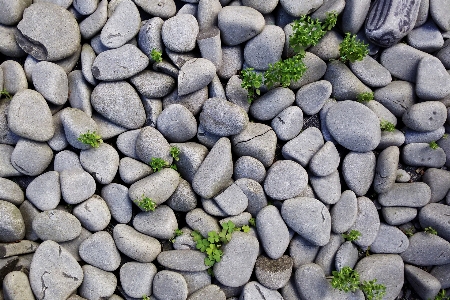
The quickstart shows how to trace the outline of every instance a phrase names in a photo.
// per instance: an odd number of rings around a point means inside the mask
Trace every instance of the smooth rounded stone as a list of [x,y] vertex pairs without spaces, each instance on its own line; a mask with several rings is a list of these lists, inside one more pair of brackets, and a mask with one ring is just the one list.
[[161,99],[151,99],[143,97],[141,97],[147,117],[146,120],[145,125],[148,126],[156,127],[157,118],[162,111],[163,109],[163,103]]
[[431,198],[430,202],[438,202],[444,199],[450,188],[450,172],[443,170],[434,168],[430,168],[425,171],[422,178],[423,182],[429,186],[431,190]]
[[395,299],[402,289],[404,282],[404,264],[400,256],[395,254],[374,254],[363,258],[358,262],[354,270],[360,274],[360,281],[363,282],[369,280],[377,279],[377,284],[383,284],[386,288],[385,299]]
[[334,30],[326,32],[324,36],[317,43],[317,44],[307,49],[311,52],[316,55],[321,59],[326,61],[331,60],[338,59],[340,55],[339,52],[339,46],[343,39],[342,35]]
[[[438,146],[442,148],[446,154],[446,157],[449,157],[450,153],[450,139],[447,139],[443,138],[437,141],[438,145]],[[446,160],[446,166],[448,167],[450,164],[450,160],[447,162]]]
[[189,94],[197,91],[201,89],[210,84],[214,77],[216,70],[214,64],[210,61],[204,58],[195,58],[188,61],[182,66],[178,75],[178,95],[181,96]]
[[210,284],[192,293],[189,297],[190,300],[225,300],[226,298],[225,293],[216,285]]
[[273,205],[269,205],[260,210],[256,218],[256,228],[263,248],[268,257],[272,259],[276,260],[282,257],[288,247],[290,241],[288,228],[284,222],[277,208]]
[[99,54],[95,59],[91,68],[93,76],[98,80],[109,81],[123,80],[131,77],[139,73],[145,69],[149,63],[148,57],[135,46],[131,44],[126,44],[118,48],[105,51]]
[[128,262],[121,266],[120,271],[120,282],[123,289],[127,296],[132,297],[139,298],[143,295],[152,295],[152,282],[154,277],[157,272],[157,268],[151,263]]
[[[223,60],[222,56],[222,52],[220,34],[220,30],[214,26],[214,27],[204,29],[204,30],[200,31],[197,37],[197,42],[201,53],[201,57],[210,61],[214,64],[216,70],[220,69]],[[202,3],[207,3],[206,1],[202,1]]]
[[181,274],[172,271],[166,270],[162,270],[157,273],[154,277],[153,282],[153,296],[157,297],[157,299],[165,299],[182,300],[187,298],[188,294],[188,289],[186,281]]
[[324,79],[330,82],[332,86],[332,96],[337,100],[356,100],[358,94],[369,92],[372,92],[366,85],[359,80],[347,66],[341,62],[336,60],[328,63]]
[[429,273],[417,267],[411,265],[405,264],[405,275],[406,279],[411,285],[415,292],[423,299],[433,299],[438,293],[441,288],[441,284],[439,280]]
[[332,87],[331,83],[325,80],[321,80],[303,86],[297,91],[296,96],[296,103],[302,110],[305,114],[309,115],[313,115],[319,112],[325,102],[330,96],[332,91]]
[[205,254],[195,250],[171,250],[169,251],[164,251],[159,254],[157,258],[158,263],[167,268],[172,270],[181,271],[197,272],[206,270],[208,267],[204,263],[206,256]]
[[161,245],[158,240],[150,236],[141,233],[137,231],[132,227],[125,224],[119,224],[114,227],[113,234],[114,241],[117,247],[120,252],[137,261],[143,263],[149,263],[155,260],[161,251]]
[[153,59],[151,59],[151,52],[154,48],[162,53],[164,49],[164,47],[161,36],[161,29],[163,25],[164,20],[159,17],[153,17],[149,19],[144,21],[143,21],[142,25],[139,31],[138,38],[138,45],[141,51],[145,53],[151,60],[153,63]]
[[247,197],[248,201],[248,205],[246,209],[252,216],[256,217],[260,210],[266,206],[268,202],[262,186],[257,182],[251,179],[245,178],[240,179],[236,180],[235,184],[239,186],[243,192]]
[[268,126],[264,124],[250,122],[244,130],[239,134],[232,137],[233,151],[238,156],[251,156],[257,159],[266,167],[271,166],[275,156],[276,140],[277,140],[275,132]]
[[322,246],[326,245],[329,241],[331,228],[331,219],[330,214],[324,204],[317,199],[304,197],[299,197],[295,198],[289,199],[283,202],[281,210],[281,214],[286,224],[297,233],[305,239],[315,245]]
[[197,138],[200,144],[208,148],[212,148],[215,144],[221,137],[221,136],[216,135],[209,132],[205,130],[204,126],[201,124],[199,124],[197,132]]
[[199,90],[187,95],[179,96],[177,89],[176,89],[162,100],[163,108],[164,108],[172,104],[180,104],[186,107],[193,115],[197,116],[200,112],[202,108],[203,104],[208,98],[208,87],[206,86]]
[[53,124],[55,128],[55,132],[52,138],[48,141],[47,140],[48,145],[52,148],[53,151],[60,151],[64,149],[69,145],[66,136],[62,122],[61,117],[61,115],[64,110],[62,110],[52,116]]
[[116,246],[112,237],[108,232],[104,231],[98,231],[90,236],[80,244],[79,249],[79,254],[82,259],[87,263],[100,269],[106,271],[115,271],[119,266],[121,260],[119,251],[117,250]]
[[407,39],[409,45],[419,50],[429,53],[434,52],[441,49],[444,45],[444,40],[438,28],[431,18],[426,23],[421,26],[414,29],[408,34]]
[[[197,291],[198,291],[212,284],[211,276],[208,273],[208,271],[191,272],[187,271],[177,271],[177,273],[182,275],[186,282],[188,290],[188,295],[190,300],[191,295]],[[195,250],[195,246],[194,244],[194,248]]]
[[159,205],[154,211],[142,212],[136,215],[133,220],[133,225],[135,229],[142,233],[158,239],[169,239],[173,237],[175,231],[178,227],[177,219],[172,209],[165,205]]
[[325,274],[321,266],[314,263],[310,263],[300,266],[295,272],[294,279],[295,285],[297,289],[298,295],[303,299],[336,299],[335,297],[337,293],[325,277]]
[[26,299],[33,299],[34,297],[30,284],[28,277],[24,272],[18,271],[12,271],[6,275],[3,281],[3,292],[5,299],[15,300]]
[[261,120],[266,121],[270,120],[274,118],[285,109],[289,107],[294,103],[295,99],[295,94],[288,88],[279,87],[271,90],[254,101],[250,107],[250,114],[257,119]]
[[101,31],[100,38],[104,46],[111,48],[117,48],[122,46],[134,37],[139,32],[141,20],[137,6],[130,0],[123,0],[118,3]]
[[303,15],[307,15],[316,10],[323,4],[323,0],[306,1],[304,0],[297,1],[291,0],[280,0],[280,3],[284,10],[290,15],[295,17],[299,17]]
[[440,60],[434,57],[425,57],[420,60],[417,68],[416,89],[416,93],[419,98],[426,100],[438,100],[447,97],[450,93],[450,74],[446,70]]
[[364,197],[359,197],[357,200],[357,205],[358,209],[355,223],[351,226],[349,230],[358,230],[361,234],[356,241],[352,241],[361,248],[365,248],[371,245],[375,240],[377,236],[379,230],[380,224],[380,219],[375,205],[371,199]]
[[80,235],[74,239],[64,242],[59,242],[58,244],[69,252],[78,262],[82,261],[82,260],[79,254],[79,247],[84,240],[85,240],[93,234],[86,229],[82,227]]
[[82,268],[70,253],[55,242],[50,240],[42,242],[34,254],[31,263],[29,277],[31,287],[35,296],[39,299],[46,297],[56,299],[65,299],[75,292],[80,285],[85,280]]
[[[136,129],[141,127],[144,125],[146,117],[143,105],[137,93],[131,85],[124,81],[118,81],[116,82],[101,82],[95,87],[91,95],[91,103],[94,109],[100,114],[112,122],[129,129]],[[122,109],[127,106],[126,110]],[[130,0],[126,0],[122,2],[129,1]]]
[[146,12],[151,15],[154,16],[166,19],[171,17],[175,15],[176,11],[176,6],[174,1],[172,0],[165,0],[161,2],[156,2],[141,0],[134,0],[135,4],[140,7]]
[[270,64],[273,64],[280,60],[285,41],[285,36],[284,32],[280,27],[273,25],[266,25],[258,35],[247,42],[244,49],[244,57],[245,61],[249,66],[258,70],[267,70]]
[[84,112],[80,109],[68,107],[62,110],[60,116],[60,120],[64,129],[65,137],[68,143],[75,148],[80,149],[90,149],[91,145],[85,144],[78,140],[81,134],[87,133],[88,131],[93,132],[98,132],[98,126],[96,122]]
[[111,183],[115,176],[117,172],[119,164],[119,155],[115,149],[110,145],[106,143],[101,143],[98,148],[93,148],[86,150],[82,150],[80,153],[80,162],[84,169],[91,174],[93,174],[95,179],[102,184],[107,184]]
[[377,237],[374,241],[370,246],[370,251],[374,253],[382,253],[386,254],[391,253],[401,253],[405,251],[409,246],[409,242],[408,238],[401,230],[396,227],[381,223],[379,229]]
[[383,51],[380,57],[380,61],[383,66],[388,69],[392,76],[398,79],[407,81],[412,83],[416,83],[416,76],[418,68],[419,63],[422,58],[429,56],[429,54],[416,49],[403,43],[399,43]]
[[12,154],[14,150],[14,147],[9,145],[1,144],[0,145],[0,177],[20,176],[21,174],[19,171],[14,168],[10,159]]
[[32,77],[34,88],[48,101],[53,104],[58,105],[63,105],[68,99],[68,80],[67,75],[63,68],[53,63],[44,61],[35,65],[32,72]]
[[196,208],[186,214],[186,222],[188,226],[194,230],[198,230],[202,236],[208,236],[209,231],[213,231],[220,232],[221,230],[219,224],[215,218],[209,215],[204,211],[200,208]]
[[144,197],[147,197],[151,199],[158,205],[164,202],[173,194],[177,187],[179,183],[180,178],[178,173],[174,170],[170,168],[165,168],[144,178],[132,184],[129,188],[129,196],[132,201],[135,201]]
[[403,123],[408,127],[413,130],[423,132],[436,130],[443,126],[447,117],[446,108],[444,104],[438,101],[427,101],[412,105],[403,115],[402,118]]
[[246,89],[242,88],[242,79],[237,75],[232,75],[229,79],[226,86],[225,91],[226,89],[226,98],[231,102],[235,104],[236,104],[242,108],[248,113],[251,105],[252,104],[248,102],[248,92]]
[[254,180],[260,183],[263,181],[266,175],[266,171],[263,164],[258,160],[250,156],[240,156],[234,165],[234,170],[233,174],[235,179],[237,180],[241,178],[246,178]]
[[336,253],[340,247],[345,241],[341,234],[332,233],[330,236],[330,239],[328,243],[320,249],[314,261],[317,264],[322,267],[326,276],[331,276],[333,269],[334,271],[335,257]]
[[382,207],[381,212],[384,219],[388,224],[395,226],[399,225],[404,224],[414,219],[417,215],[417,210],[416,208],[404,207]]
[[201,201],[202,207],[204,208],[205,212],[215,217],[220,217],[222,218],[227,217],[230,215],[223,210],[220,207],[213,199],[206,199],[202,198]]
[[59,178],[59,173],[55,171],[49,171],[37,177],[27,186],[26,191],[26,195],[28,200],[35,206],[42,211],[55,209],[59,203],[61,198],[61,194]]
[[359,252],[358,254],[358,249],[351,241],[347,241],[343,243],[342,243],[339,248],[336,252],[335,257],[335,263],[334,263],[336,270],[340,271],[343,268],[347,266],[353,269],[356,264],[358,260]]
[[405,81],[393,81],[385,87],[375,90],[374,95],[375,100],[379,102],[393,113],[397,117],[401,117],[416,101],[416,97],[413,84]]
[[56,61],[68,57],[76,52],[81,41],[81,37],[78,24],[72,14],[65,9],[55,4],[46,2],[35,3],[27,8],[24,12],[23,17],[17,26],[18,30],[16,37],[18,43],[23,50],[37,59],[42,60]]
[[[103,27],[106,23],[108,14],[107,9],[108,4],[107,0],[102,0],[96,7],[95,11],[79,23],[80,31],[82,38],[86,40],[90,39],[100,32]],[[93,0],[96,2],[99,0]]]
[[[220,78],[225,79],[229,79],[233,76],[236,75],[239,70],[242,69],[243,59],[243,51],[240,45],[234,46],[226,46],[222,45],[222,62],[220,68],[217,69],[217,74]],[[229,94],[228,92],[227,90],[227,94]]]
[[170,145],[180,149],[179,160],[174,162],[177,167],[179,173],[181,174],[182,178],[191,183],[198,169],[207,155],[209,150],[204,146],[200,144],[193,142],[188,142],[186,143],[173,143]]
[[231,241],[222,247],[223,255],[220,262],[217,262],[214,266],[214,274],[216,279],[223,284],[232,287],[238,287],[247,283],[251,276],[258,254],[259,244],[257,238],[249,234],[241,232],[234,232]]
[[339,165],[340,161],[340,156],[334,144],[329,141],[324,144],[320,150],[315,153],[310,162],[309,166],[309,170],[316,176],[327,176],[331,174],[336,171]]
[[289,255],[293,260],[294,266],[294,270],[305,264],[312,263],[314,260],[319,250],[319,246],[313,244],[308,241],[299,235],[295,235],[291,240],[289,246]]
[[264,18],[262,14],[253,8],[245,6],[235,7],[237,6],[226,6],[218,13],[218,26],[221,31],[222,37],[222,41],[229,46],[235,46],[251,39],[263,31],[265,24]]
[[111,220],[111,214],[107,205],[105,201],[98,195],[94,195],[82,203],[74,207],[73,211],[73,215],[76,216],[83,226],[90,231],[95,232],[105,229]]
[[405,144],[416,143],[429,143],[433,141],[436,141],[443,137],[445,133],[445,127],[441,127],[437,129],[432,131],[421,132],[412,130],[408,128],[406,128],[405,133]]
[[322,108],[319,113],[320,124],[321,134],[322,134],[325,141],[329,141],[336,142],[336,140],[332,137],[331,133],[330,133],[326,123],[326,117],[330,108],[338,102],[333,98],[331,98],[327,100]]
[[33,176],[37,176],[44,172],[44,171],[50,164],[53,158],[53,154],[52,150],[46,143],[36,142],[30,140],[24,139],[20,139],[17,143],[11,155],[10,161],[14,168],[24,175]]
[[[0,177],[0,197],[3,201],[7,201],[17,206],[18,206],[24,202],[24,193],[18,184],[8,179]],[[27,197],[29,199],[28,194]]]
[[307,84],[312,83],[319,80],[323,77],[326,72],[327,68],[327,64],[320,58],[314,54],[310,52],[306,52],[305,56],[302,60],[307,68],[306,72],[303,75],[297,82],[291,81],[290,88],[294,90],[298,89],[303,86]]
[[0,216],[2,221],[0,225],[0,242],[4,243],[8,243],[17,241],[22,239],[25,237],[26,229],[24,221],[21,212],[15,205],[11,203],[6,201],[0,200]]
[[111,215],[117,222],[126,224],[131,221],[132,213],[132,202],[128,195],[128,188],[120,184],[115,183],[111,183],[104,186],[101,191],[101,196],[104,200],[107,205]]
[[450,68],[450,42],[445,41],[444,45],[435,55],[442,63],[446,69],[449,68]]
[[282,111],[276,116],[272,119],[271,126],[274,131],[279,139],[283,141],[288,141],[296,137],[301,131],[303,124],[303,113],[301,109],[297,106],[289,106]]
[[66,203],[71,204],[77,204],[82,202],[91,197],[95,193],[96,187],[95,179],[91,175],[85,171],[81,169],[70,168],[72,169],[61,170],[60,175],[60,181],[61,191],[62,197]]
[[[0,69],[2,69],[3,77],[3,89],[7,90],[12,96],[20,91],[28,88],[28,84],[26,76],[22,67],[18,62],[12,60],[8,60],[0,64]],[[36,96],[33,97],[36,98]]]
[[411,175],[409,173],[402,169],[398,169],[396,173],[396,182],[401,183],[405,183],[410,181],[411,179]]
[[104,139],[109,139],[115,137],[124,132],[127,131],[127,128],[118,125],[112,122],[103,116],[95,112],[92,116],[93,120],[97,123],[99,131],[99,135]]
[[428,143],[412,143],[406,145],[402,150],[402,158],[404,162],[408,165],[413,166],[420,166],[438,168],[443,167],[446,161],[446,156],[444,151],[442,148],[432,149]]
[[329,175],[321,177],[312,175],[310,177],[310,181],[314,192],[317,196],[317,198],[325,204],[334,204],[339,201],[341,194],[341,184],[339,174],[337,170]]
[[284,200],[298,196],[305,188],[308,182],[308,175],[304,168],[299,164],[290,160],[280,160],[271,165],[267,173],[264,183],[264,189],[267,195],[272,198],[278,200]]
[[342,21],[342,28],[343,32],[349,32],[355,35],[359,31],[364,24],[367,14],[368,14],[371,2],[368,0],[361,1],[355,0],[347,0],[342,14],[343,18]]
[[362,196],[366,194],[370,187],[374,178],[375,174],[376,159],[374,153],[371,151],[363,153],[353,152],[349,152],[345,157],[342,163],[342,174],[346,184],[357,196]]
[[187,14],[180,14],[172,17],[164,22],[161,32],[162,40],[165,46],[169,49],[173,51],[182,53],[190,51],[194,49],[196,44],[196,39],[199,32],[199,26],[197,21],[195,17],[191,15]]
[[258,281],[260,283],[265,287],[269,289],[276,290],[281,288],[286,285],[290,278],[292,273],[293,260],[290,256],[284,255],[277,259],[271,259],[261,254],[256,261],[255,268],[255,274]]
[[81,223],[76,217],[69,213],[64,211],[58,210],[49,210],[40,213],[34,218],[32,222],[32,226],[33,230],[40,239],[45,240],[52,240],[56,242],[63,242],[67,241],[72,240],[79,236],[81,232]]
[[245,300],[256,299],[261,297],[262,299],[279,300],[283,299],[283,298],[279,292],[275,290],[267,288],[259,283],[255,281],[251,281],[246,284],[243,289],[239,298],[240,299]]
[[8,109],[7,118],[8,126],[12,132],[24,138],[27,138],[39,142],[48,141],[53,135],[55,130],[50,110],[45,100],[42,95],[35,91],[26,89],[19,92],[11,99]]
[[450,232],[447,225],[448,223],[448,216],[450,209],[449,205],[435,203],[431,203],[424,206],[419,212],[419,221],[422,228],[432,227],[434,229],[438,232],[438,235],[442,237],[448,241],[450,240]]
[[381,134],[378,117],[370,109],[359,103],[354,101],[347,100],[345,101],[339,102],[331,107],[327,113],[326,122],[329,131],[339,144],[352,151],[359,152],[367,152],[376,148],[380,142]]
[[309,127],[302,132],[296,137],[285,144],[282,149],[282,154],[285,159],[291,159],[296,161],[304,167],[308,165],[311,159],[317,151],[319,151],[324,144],[323,136],[319,129],[315,127]]
[[429,15],[429,10],[430,2],[429,0],[425,0],[420,2],[419,10],[416,22],[414,28],[416,28],[424,24],[428,19]]
[[93,266],[86,264],[81,268],[84,274],[84,278],[82,283],[78,291],[81,296],[87,299],[95,299],[108,298],[113,295],[117,285],[117,278],[113,273],[105,271]]
[[[134,130],[129,130],[121,134],[117,137],[116,145],[120,152],[126,156],[127,157],[135,159],[139,159],[136,150],[135,146],[138,136],[140,135],[141,129],[136,129]],[[153,130],[151,129],[146,129],[151,127],[145,127],[145,131],[146,130],[153,132]]]
[[430,274],[439,280],[442,289],[446,289],[448,288],[450,284],[449,271],[450,264],[448,264],[444,265],[434,266],[431,270],[429,274]]
[[[88,82],[85,78],[85,76],[83,72],[79,70],[74,70],[68,74],[69,94],[69,102],[71,107],[81,110],[86,113],[90,117],[92,117],[92,109],[90,101],[91,97],[92,89]],[[97,80],[93,79],[95,85]],[[91,69],[89,66],[89,73]]]
[[0,23],[6,25],[14,25],[18,23],[22,18],[23,12],[26,8],[32,4],[32,1],[30,0],[17,1],[11,2],[7,0],[2,0],[0,3],[3,8],[3,9],[0,13]]
[[450,263],[450,243],[444,239],[436,235],[424,232],[418,232],[409,238],[409,247],[400,255],[405,263],[413,264],[417,266],[421,266],[442,265]]
[[398,147],[394,146],[390,146],[381,152],[377,160],[377,165],[376,165],[374,182],[373,184],[375,192],[380,193],[384,193],[389,191],[394,183],[396,178],[397,174],[396,175],[398,165],[400,152]]
[[447,0],[432,0],[434,1],[430,1],[430,8],[429,6],[430,11],[429,12],[434,22],[444,31],[450,31],[450,17],[441,11],[447,7],[448,7],[449,3]]
[[241,189],[236,184],[232,184],[219,194],[214,197],[214,202],[225,214],[233,216],[238,215],[246,209],[248,205],[248,199]]
[[74,0],[73,5],[76,11],[82,15],[91,15],[96,9],[98,5],[99,0]]
[[342,193],[338,202],[332,207],[330,211],[331,221],[331,230],[336,233],[344,233],[348,231],[355,223],[357,219],[358,211],[358,202],[355,194],[353,191],[347,190]]
[[350,62],[349,66],[351,70],[363,83],[372,88],[384,87],[385,86],[392,82],[392,77],[388,70],[374,59],[367,55],[360,61]]
[[157,128],[166,139],[170,142],[179,142],[177,143],[185,142],[191,139],[196,136],[197,132],[197,122],[195,118],[192,114],[187,108],[182,105],[178,104],[173,104],[166,107],[161,113],[158,118],[157,123]]
[[145,70],[140,73],[134,76],[130,79],[131,83],[135,86],[138,92],[145,97],[150,98],[161,98],[167,95],[172,91],[175,86],[175,79],[168,75],[148,70]]
[[17,45],[16,39],[16,35],[18,31],[17,27],[12,26],[8,26],[0,24],[0,35],[1,39],[0,44],[0,53],[9,57],[22,57],[26,55],[26,54],[18,44]]
[[[395,44],[408,34],[413,28],[416,22],[420,5],[420,1],[410,1],[406,2],[394,1],[382,1],[378,5],[371,8],[367,17],[367,22],[365,28],[365,34],[370,41],[382,47],[389,47]],[[402,12],[403,19],[399,20],[398,15]]]

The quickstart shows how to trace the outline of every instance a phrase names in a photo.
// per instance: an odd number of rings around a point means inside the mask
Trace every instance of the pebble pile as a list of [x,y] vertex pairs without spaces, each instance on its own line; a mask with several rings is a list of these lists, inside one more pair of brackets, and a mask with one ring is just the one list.
[[[450,286],[450,136],[450,35],[450,0],[52,0],[0,0],[0,130],[0,283],[0,299],[11,300],[151,299],[156,300],[366,300],[363,291],[344,292],[332,287],[330,275],[348,266],[358,273],[361,281],[375,280],[386,288],[383,300],[406,299],[432,299]],[[294,54],[288,44],[293,22],[304,14],[323,21],[329,11],[339,14],[337,25],[305,53],[306,73],[288,86],[261,87],[261,94],[249,104],[240,71],[249,67],[262,74],[271,65]],[[249,230],[235,231],[221,248],[223,254],[211,269],[205,264],[207,255],[198,250],[193,233],[218,232],[230,220],[238,227],[251,225]],[[369,44],[369,54],[363,60],[344,63],[339,58],[339,45],[348,31]],[[80,141],[79,136],[88,132],[98,133],[103,141],[97,148]],[[157,208],[147,212],[137,205],[142,196],[152,199]],[[167,166],[158,171],[148,165],[155,158],[164,160]],[[374,92],[374,101],[356,102],[360,94]],[[361,233],[357,239],[347,242],[343,236],[353,231]],[[396,127],[392,131],[382,130],[383,121]],[[154,51],[162,53],[162,61],[155,61]],[[174,146],[179,149],[179,158],[173,155]]]

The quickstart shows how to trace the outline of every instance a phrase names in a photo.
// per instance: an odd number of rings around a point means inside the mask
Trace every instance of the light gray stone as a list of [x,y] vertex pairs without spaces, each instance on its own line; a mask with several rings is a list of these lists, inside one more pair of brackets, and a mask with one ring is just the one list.
[[137,231],[155,238],[162,239],[169,239],[173,237],[175,231],[178,227],[178,223],[175,215],[172,209],[165,205],[159,205],[154,211],[142,212],[136,215],[133,220],[133,226]]
[[120,282],[123,289],[127,296],[138,298],[142,297],[144,295],[152,295],[152,282],[157,271],[156,266],[151,263],[128,262],[121,266],[120,271]]
[[53,63],[43,61],[35,65],[32,72],[32,77],[34,88],[48,101],[53,104],[58,105],[63,105],[68,99],[68,80],[67,75],[63,68]]
[[73,209],[73,215],[76,216],[83,226],[85,228],[91,231],[96,232],[105,229],[111,220],[111,214],[107,205],[105,201],[98,195],[94,195],[82,203],[77,205]]
[[195,17],[191,15],[187,14],[180,14],[172,17],[164,22],[161,32],[163,42],[166,47],[173,51],[182,53],[190,51],[194,49],[196,44],[196,39],[199,32],[199,26],[197,21]]
[[[96,7],[95,11],[79,23],[80,31],[82,37],[87,40],[93,37],[100,32],[103,27],[107,21],[107,13],[108,15],[107,8],[108,4],[107,0],[102,0]],[[97,2],[98,0],[93,1]]]
[[444,239],[436,235],[425,232],[418,232],[409,238],[409,246],[401,255],[401,257],[405,263],[413,264],[417,266],[444,265],[450,263],[450,243]]
[[27,186],[26,191],[26,195],[28,200],[35,206],[42,211],[55,209],[59,203],[61,199],[61,194],[59,178],[59,173],[55,171],[49,171],[37,177]]
[[206,254],[200,252],[195,250],[172,250],[168,251],[164,251],[159,254],[157,258],[158,263],[170,270],[180,271],[197,272],[204,271],[209,268],[204,263],[206,256]]
[[171,271],[163,270],[158,272],[155,276],[153,280],[153,295],[159,299],[165,299],[182,300],[187,298],[188,292],[186,281],[181,274]]
[[81,296],[87,299],[95,299],[108,298],[113,295],[117,285],[117,278],[113,273],[105,271],[90,265],[86,263],[82,268],[84,274],[84,278],[82,283],[78,291]]
[[37,176],[44,172],[44,171],[50,164],[53,158],[53,153],[51,148],[45,143],[37,142],[25,139],[20,139],[17,143],[11,155],[11,159],[10,160],[13,167],[21,173],[30,176]]
[[121,260],[119,252],[116,247],[113,239],[110,234],[105,231],[100,231],[95,233],[86,239],[80,244],[79,249],[79,253],[81,258],[87,263],[104,271],[115,271],[119,266]]
[[[0,177],[0,199],[7,201],[17,206],[18,206],[24,202],[24,193],[18,184],[8,179]],[[29,198],[28,195],[27,198]]]
[[72,240],[79,236],[81,232],[81,224],[79,220],[74,216],[67,212],[59,210],[50,210],[42,212],[33,219],[32,224],[33,230],[41,240],[52,240],[56,242],[63,242],[67,241]]
[[357,219],[358,209],[358,204],[356,196],[354,192],[347,190],[342,193],[340,198],[338,202],[332,207],[330,211],[331,221],[331,228],[333,232],[338,233],[344,233],[350,229],[353,226]]
[[259,70],[267,70],[270,64],[273,64],[280,60],[285,41],[285,36],[284,32],[280,27],[273,25],[266,25],[258,35],[247,42],[244,49],[244,58],[249,67]]
[[71,204],[77,204],[82,202],[90,197],[95,193],[96,187],[95,181],[93,177],[88,173],[81,169],[70,168],[72,169],[62,170],[60,173],[60,182],[62,197],[66,203]]
[[287,160],[279,160],[273,164],[268,171],[264,183],[264,189],[267,195],[272,198],[278,200],[284,200],[299,196],[306,186],[308,181],[308,175],[304,168],[299,164],[293,161]]
[[323,137],[319,129],[315,127],[310,127],[301,132],[298,136],[291,140],[283,146],[282,151],[283,158],[295,160],[304,167],[306,167],[316,152],[323,146],[324,142]]
[[311,174],[310,179],[311,185],[315,194],[319,200],[326,204],[334,204],[339,201],[341,194],[341,184],[339,174],[337,170],[329,175],[321,177],[312,175]]
[[17,241],[23,239],[25,236],[25,224],[20,210],[16,206],[11,203],[6,201],[0,200],[0,214],[2,221],[0,225],[0,242],[8,243]]
[[350,189],[358,196],[362,196],[366,194],[372,184],[375,175],[376,159],[374,153],[371,151],[363,153],[353,152],[349,152],[345,157],[342,162],[342,174],[345,182]]
[[407,249],[409,245],[409,241],[407,236],[400,230],[396,226],[391,226],[381,223],[379,229],[377,237],[374,241],[370,246],[370,251],[374,253],[381,253],[385,254],[392,253],[398,253],[398,254],[403,252]]
[[353,242],[362,248],[370,246],[375,240],[378,234],[379,229],[380,225],[380,219],[375,205],[371,199],[364,197],[359,197],[357,200],[358,210],[355,223],[351,226],[349,230],[358,230],[361,234],[358,239]]

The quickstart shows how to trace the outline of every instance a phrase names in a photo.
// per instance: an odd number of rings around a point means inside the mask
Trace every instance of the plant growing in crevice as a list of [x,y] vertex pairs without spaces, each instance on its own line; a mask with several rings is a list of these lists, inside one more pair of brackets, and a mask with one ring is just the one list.
[[340,60],[344,63],[348,61],[353,62],[362,60],[369,52],[368,45],[362,41],[357,40],[356,34],[346,33],[343,41],[339,44]]
[[438,149],[439,147],[439,146],[436,141],[432,141],[429,143],[429,147],[434,150]]
[[338,271],[333,271],[332,274],[333,276],[331,282],[332,287],[339,290],[346,292],[354,292],[359,289],[365,294],[368,300],[381,300],[386,292],[386,287],[381,284],[377,284],[377,279],[361,282],[359,274],[354,270],[347,266]]
[[175,146],[172,146],[170,149],[170,154],[173,158],[175,161],[179,161],[179,156],[181,152],[179,148]]
[[137,199],[134,201],[136,205],[142,209],[142,210],[147,212],[149,211],[153,211],[155,210],[157,205],[156,204],[151,198],[147,197],[144,195],[143,194],[141,199]]
[[1,96],[5,96],[5,98],[9,100],[13,98],[12,97],[9,92],[5,89],[1,90],[0,91],[0,99],[1,97]]
[[253,68],[246,68],[241,71],[241,76],[242,80],[241,87],[247,90],[248,94],[247,96],[247,100],[250,104],[258,94],[259,97],[260,93],[260,88],[263,82],[263,80],[262,75],[255,72]]
[[176,237],[180,236],[184,233],[183,232],[181,229],[177,229],[174,231],[174,235],[170,240],[170,242],[174,243]]
[[390,122],[385,120],[381,120],[380,123],[380,129],[383,131],[393,132],[395,130],[395,126],[394,124]]
[[302,53],[294,56],[285,60],[281,60],[273,64],[270,64],[268,69],[264,72],[264,83],[269,89],[273,87],[277,82],[283,87],[288,87],[291,83],[291,81],[298,81],[303,75],[306,72],[307,68],[302,60],[306,54]]
[[95,132],[97,131],[91,132],[88,129],[87,133],[82,134],[78,137],[78,141],[79,141],[85,144],[89,145],[94,148],[98,148],[103,141],[101,138],[102,137]]
[[248,222],[250,226],[255,227],[256,227],[256,219],[254,218],[250,218]]
[[150,54],[151,58],[156,62],[161,62],[162,60],[162,53],[156,49],[152,49],[152,50]]
[[346,234],[342,234],[343,238],[347,241],[354,241],[358,239],[361,235],[362,234],[358,231],[356,230],[352,230]]
[[426,227],[424,230],[425,232],[431,234],[436,235],[438,234],[436,230],[430,226],[431,227]]
[[434,300],[450,300],[450,297],[448,297],[445,290],[443,289],[441,289],[439,293],[435,296]]
[[[171,165],[166,161],[164,159],[160,158],[153,157],[150,162],[149,164],[153,171],[155,173],[165,168],[170,168],[175,170],[176,172],[177,170],[177,168],[175,164],[171,164]],[[177,159],[175,158],[174,158],[175,160]],[[172,156],[172,153],[171,154]]]
[[368,101],[374,100],[374,93],[372,92],[365,92],[357,95],[357,101],[361,103],[370,102]]

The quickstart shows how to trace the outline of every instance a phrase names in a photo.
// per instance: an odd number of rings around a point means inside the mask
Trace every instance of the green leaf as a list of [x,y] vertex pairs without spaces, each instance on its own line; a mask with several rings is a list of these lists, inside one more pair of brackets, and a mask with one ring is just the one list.
[[78,137],[78,141],[79,141],[85,144],[89,145],[94,148],[98,148],[103,141],[101,138],[102,137],[95,132],[97,131],[90,132],[90,130],[88,130],[87,133],[82,134]]
[[150,165],[151,167],[155,173],[159,171],[168,166],[169,166],[168,162],[167,162],[161,158],[153,157],[150,162]]
[[244,232],[246,233],[250,231],[250,227],[247,225],[246,225],[242,226],[243,233]]

